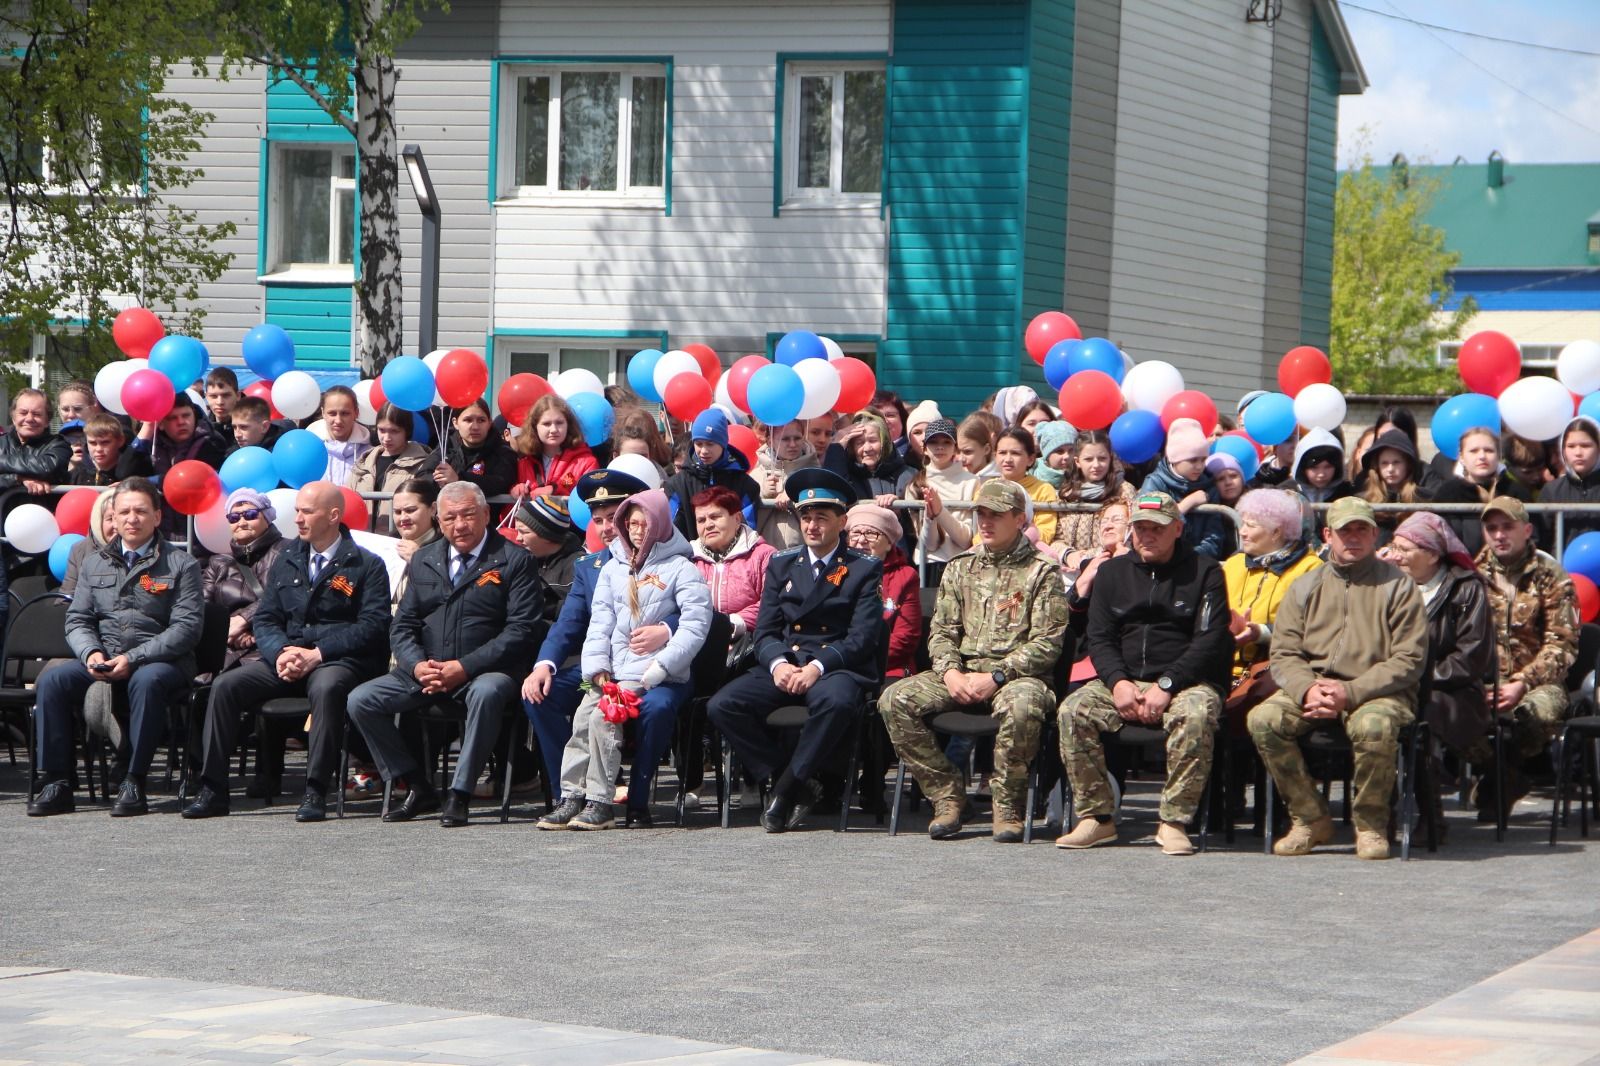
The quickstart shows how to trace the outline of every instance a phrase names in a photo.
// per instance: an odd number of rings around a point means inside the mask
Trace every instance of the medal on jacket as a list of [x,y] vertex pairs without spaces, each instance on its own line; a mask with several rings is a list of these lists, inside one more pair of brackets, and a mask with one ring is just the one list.
[[497,585],[502,584],[500,570],[495,570],[485,571],[475,582],[475,587],[483,587],[489,584],[493,584]]
[[343,594],[347,597],[352,597],[355,590],[353,585],[347,577],[343,574],[334,576],[329,582],[329,587]]

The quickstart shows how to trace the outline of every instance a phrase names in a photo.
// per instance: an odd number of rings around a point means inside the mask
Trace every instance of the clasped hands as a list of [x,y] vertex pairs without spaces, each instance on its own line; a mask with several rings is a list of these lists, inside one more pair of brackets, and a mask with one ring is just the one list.
[[1312,719],[1333,719],[1338,717],[1348,708],[1348,693],[1343,683],[1335,680],[1323,679],[1315,682],[1308,688],[1302,701],[1302,717]]
[[466,672],[458,660],[440,661],[429,659],[421,662],[414,668],[414,676],[421,686],[423,693],[433,695],[447,693],[457,688],[466,682],[467,678]]
[[772,672],[773,681],[780,690],[791,695],[803,695],[821,679],[822,671],[814,665],[799,667],[787,662],[780,662]]
[[989,672],[967,672],[953,668],[946,671],[943,677],[943,682],[949,692],[958,704],[970,705],[988,702],[995,694],[1000,689]]
[[1156,725],[1161,723],[1172,698],[1170,693],[1153,684],[1142,690],[1132,680],[1122,679],[1112,688],[1112,696],[1115,709],[1123,720],[1146,725]]
[[322,653],[318,648],[285,647],[275,662],[275,670],[281,680],[288,682],[301,680],[323,661]]

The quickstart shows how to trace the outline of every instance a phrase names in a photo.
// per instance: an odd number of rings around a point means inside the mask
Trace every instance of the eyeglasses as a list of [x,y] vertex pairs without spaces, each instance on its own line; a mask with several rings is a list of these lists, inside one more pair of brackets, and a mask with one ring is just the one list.
[[248,508],[238,512],[231,512],[226,515],[227,522],[231,525],[236,524],[241,520],[250,521],[254,521],[261,517],[262,513],[259,509],[252,508]]
[[857,540],[875,541],[883,537],[882,531],[870,528],[858,528],[848,531],[848,539]]

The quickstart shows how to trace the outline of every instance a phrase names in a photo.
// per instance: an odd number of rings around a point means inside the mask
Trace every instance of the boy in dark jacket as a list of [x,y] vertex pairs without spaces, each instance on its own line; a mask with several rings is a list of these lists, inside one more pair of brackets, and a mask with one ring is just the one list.
[[743,457],[728,444],[728,419],[722,411],[711,407],[696,417],[691,428],[692,449],[687,463],[662,486],[668,498],[675,526],[690,542],[698,536],[692,499],[712,485],[723,485],[739,495],[746,524],[757,529],[757,509],[761,497],[759,485],[749,476]]
[[114,484],[132,476],[148,477],[154,474],[149,454],[125,447],[126,441],[124,430],[119,420],[110,414],[101,412],[93,415],[84,423],[85,451],[84,462],[72,473],[71,484],[101,487]]
[[1183,517],[1183,541],[1199,553],[1218,561],[1225,556],[1228,540],[1227,517],[1195,510],[1200,504],[1221,502],[1213,478],[1205,469],[1209,448],[1207,439],[1199,423],[1193,419],[1179,418],[1169,427],[1164,458],[1141,486],[1141,493],[1165,493],[1175,500]]

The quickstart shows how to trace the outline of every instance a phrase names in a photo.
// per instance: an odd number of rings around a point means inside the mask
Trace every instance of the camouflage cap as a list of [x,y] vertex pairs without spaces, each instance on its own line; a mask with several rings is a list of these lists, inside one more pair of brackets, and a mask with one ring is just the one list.
[[1359,497],[1349,496],[1336,501],[1327,509],[1326,524],[1329,529],[1338,530],[1351,523],[1359,521],[1376,526],[1375,512],[1369,502]]
[[1134,499],[1130,514],[1129,523],[1148,522],[1163,526],[1182,521],[1182,516],[1174,497],[1164,492],[1142,493]]
[[1511,496],[1501,495],[1493,498],[1485,506],[1480,515],[1480,521],[1488,518],[1491,513],[1501,513],[1520,524],[1525,524],[1531,522],[1524,502]]
[[1001,478],[993,478],[982,485],[974,499],[975,507],[995,513],[1007,513],[1027,510],[1028,497],[1020,485]]

